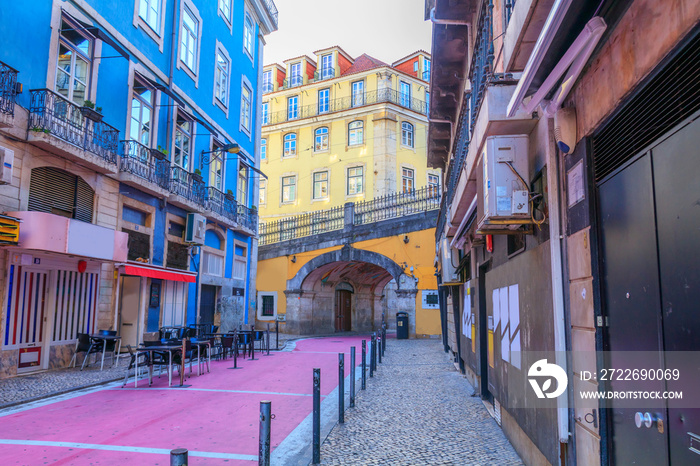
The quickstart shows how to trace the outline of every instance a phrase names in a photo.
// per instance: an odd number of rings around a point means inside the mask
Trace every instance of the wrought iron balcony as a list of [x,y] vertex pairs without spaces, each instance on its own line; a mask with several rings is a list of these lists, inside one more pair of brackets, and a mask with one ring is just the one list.
[[14,115],[14,109],[16,100],[17,82],[17,76],[18,72],[5,63],[0,62],[0,113],[6,113],[4,114]]
[[273,83],[265,82],[267,83],[263,83],[262,88],[262,92],[264,93],[268,93],[273,92],[274,88]]
[[504,3],[504,10],[505,26],[507,27],[508,24],[512,15],[516,0],[505,0]]
[[106,161],[116,164],[119,141],[119,133],[117,129],[101,121],[95,121],[84,116],[82,108],[58,94],[48,89],[30,90],[31,97],[29,125],[29,131],[47,133],[96,155]]
[[303,76],[301,75],[294,75],[288,78],[286,78],[283,82],[283,88],[285,89],[297,87],[301,86],[303,83]]
[[223,217],[229,217],[225,208],[225,202],[226,198],[224,193],[220,190],[209,185],[206,189],[206,208],[210,211],[219,215]]
[[258,232],[257,231],[258,223],[258,215],[257,210],[249,208],[239,203],[236,208],[236,213],[237,221],[239,225],[250,230],[254,233]]
[[389,219],[437,209],[440,207],[440,190],[438,186],[427,186],[417,190],[413,190],[405,192],[393,193],[370,200],[355,203],[354,218],[354,225],[361,225]]
[[471,87],[470,110],[470,131],[473,129],[479,109],[484,97],[487,85],[493,79],[493,63],[494,59],[493,30],[492,24],[493,18],[493,0],[484,0],[480,17],[477,24],[477,35],[474,47],[470,73]]
[[206,187],[201,176],[195,174],[187,171],[183,168],[178,166],[172,166],[170,169],[170,192],[179,196],[186,200],[204,207],[207,205],[207,196]]
[[127,141],[121,141],[122,149],[121,153],[120,170],[137,176],[146,181],[153,183],[166,190],[169,190],[170,182],[170,164],[163,154],[136,141],[131,140]]
[[296,112],[289,112],[286,110],[269,114],[268,124],[275,124],[282,123],[287,121],[317,116],[323,114],[336,112],[367,105],[371,105],[381,103],[393,103],[421,114],[427,114],[427,105],[425,101],[414,98],[392,89],[384,89],[376,91],[371,91],[351,97],[347,97],[329,100],[327,105],[312,104],[307,106],[299,107]]
[[333,208],[315,212],[298,215],[278,220],[260,224],[260,245],[270,244],[332,231],[340,230],[344,228],[344,206],[338,206]]
[[335,77],[335,69],[332,67],[325,67],[320,70],[319,72],[318,69],[314,74],[314,80],[316,81],[320,81],[328,79],[331,79]]

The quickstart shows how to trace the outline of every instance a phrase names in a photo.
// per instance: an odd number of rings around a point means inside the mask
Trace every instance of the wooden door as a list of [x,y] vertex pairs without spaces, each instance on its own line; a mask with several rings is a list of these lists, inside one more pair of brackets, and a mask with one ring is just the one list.
[[336,290],[335,297],[335,329],[337,332],[344,331],[351,331],[352,326],[351,323],[351,292],[347,290]]

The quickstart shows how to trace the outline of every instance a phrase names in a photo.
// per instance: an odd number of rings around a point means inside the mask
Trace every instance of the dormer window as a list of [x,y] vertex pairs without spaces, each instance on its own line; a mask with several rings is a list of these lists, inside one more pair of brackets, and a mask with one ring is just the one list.
[[294,63],[290,65],[290,86],[293,87],[299,86],[303,84],[303,80],[301,72],[301,62],[297,62],[299,63]]
[[273,91],[272,72],[273,71],[269,70],[263,73],[263,82],[262,87],[263,93],[268,93]]
[[335,77],[335,71],[333,65],[333,54],[328,54],[321,57],[321,75],[322,79],[329,79]]

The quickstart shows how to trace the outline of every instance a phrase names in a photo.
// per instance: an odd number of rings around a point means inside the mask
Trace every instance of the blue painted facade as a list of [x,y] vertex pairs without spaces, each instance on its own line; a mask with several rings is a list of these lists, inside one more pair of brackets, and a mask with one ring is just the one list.
[[[207,240],[204,246],[191,248],[186,269],[199,274],[197,282],[186,285],[186,323],[199,323],[198,286],[204,283],[217,287],[219,299],[229,297],[234,289],[245,288],[244,313],[246,321],[256,296],[251,271],[257,246],[257,186],[259,161],[257,148],[260,137],[260,120],[258,116],[263,36],[277,29],[277,13],[271,0],[231,0],[230,20],[225,20],[219,0],[55,0],[30,2],[3,2],[0,12],[0,34],[3,38],[0,60],[18,70],[23,92],[17,95],[15,104],[26,109],[32,106],[30,90],[58,91],[56,81],[62,20],[91,42],[90,61],[86,96],[102,109],[103,121],[120,132],[116,167],[105,175],[119,182],[116,229],[121,231],[139,229],[121,219],[123,204],[148,213],[148,224],[142,230],[150,236],[149,254],[141,262],[168,268],[177,267],[168,262],[169,228],[172,221],[184,224],[188,213],[194,212],[206,217]],[[126,150],[131,131],[135,80],[151,91],[152,119],[148,126],[150,135],[138,153]],[[178,176],[170,167],[175,164],[176,130],[178,116],[190,121],[190,145],[189,162]],[[203,256],[210,247],[221,252],[223,259],[222,274],[208,280],[200,268]],[[195,64],[190,72],[182,56],[186,31],[185,22],[190,16],[196,20],[194,44]],[[224,104],[215,99],[218,50],[228,61],[226,66],[228,78],[223,80],[226,96]],[[157,331],[161,310],[142,299],[145,322],[141,333]],[[147,176],[128,170],[126,162],[130,157],[141,167],[156,166],[165,181],[159,185]],[[234,279],[235,242],[247,247],[245,279]],[[221,187],[212,186],[211,160],[217,156],[225,160]],[[241,125],[243,84],[250,90],[248,131]],[[245,194],[239,197],[239,172],[243,163],[248,167]],[[139,12],[156,4],[155,30]],[[214,145],[238,144],[239,153],[210,152]],[[250,54],[245,48],[246,18],[252,24]],[[158,161],[149,149],[160,149],[167,153],[165,162]],[[196,170],[201,171],[202,183],[191,182]],[[164,281],[149,278],[147,282],[165,285]],[[224,198],[229,190],[237,199]]]

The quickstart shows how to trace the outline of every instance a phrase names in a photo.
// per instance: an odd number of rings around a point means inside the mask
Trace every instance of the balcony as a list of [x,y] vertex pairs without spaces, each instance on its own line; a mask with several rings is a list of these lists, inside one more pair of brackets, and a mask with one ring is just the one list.
[[503,53],[506,72],[519,72],[523,71],[545,22],[553,5],[554,0],[516,0],[506,0],[504,6],[504,22],[506,26],[503,43]]
[[364,94],[330,100],[327,105],[320,106],[316,104],[300,107],[294,112],[289,112],[286,110],[270,114],[266,124],[277,124],[292,120],[307,118],[337,112],[369,105],[384,103],[392,103],[408,109],[423,115],[427,114],[427,106],[426,102],[409,96],[392,89],[384,89],[376,91],[371,91]]
[[303,83],[303,76],[301,75],[294,75],[289,78],[285,79],[283,82],[283,88],[285,89],[297,87],[301,86]]
[[0,62],[0,127],[9,127],[13,126],[17,86],[17,76],[18,72],[9,66],[2,62]]
[[267,83],[263,83],[262,87],[262,91],[264,94],[268,93],[273,92],[274,88],[273,83],[265,82]]
[[251,236],[255,236],[257,234],[258,222],[258,214],[256,209],[252,209],[245,206],[241,204],[237,204],[236,208],[237,220],[241,232],[250,234]]
[[314,74],[314,80],[315,82],[334,78],[335,76],[335,69],[332,67],[325,67],[320,71],[316,71]]
[[190,172],[179,166],[170,166],[170,174],[169,187],[170,191],[169,202],[185,209],[197,211],[207,208],[207,190],[204,182],[201,176]]
[[269,13],[273,23],[276,29],[278,26],[278,11],[276,6],[273,0],[264,0],[264,3]]
[[121,153],[119,181],[142,190],[159,197],[167,197],[169,193],[170,181],[170,163],[161,152],[150,148],[136,141],[131,140],[129,141],[120,141],[122,149]]
[[117,129],[101,121],[96,121],[83,115],[83,108],[69,101],[60,95],[47,89],[30,90],[30,111],[28,129],[28,141],[39,147],[68,159],[86,164],[98,172],[115,174],[117,170],[117,154],[119,142],[119,133]]

